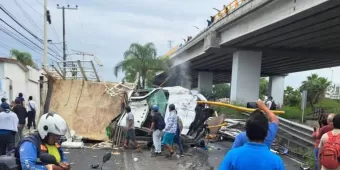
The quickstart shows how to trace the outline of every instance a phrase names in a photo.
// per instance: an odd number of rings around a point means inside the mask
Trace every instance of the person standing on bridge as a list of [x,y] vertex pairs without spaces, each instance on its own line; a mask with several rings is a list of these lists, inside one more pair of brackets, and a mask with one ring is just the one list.
[[[269,125],[268,132],[265,137],[264,142],[267,146],[268,146],[269,150],[272,144],[275,139],[278,129],[279,120],[277,116],[265,105],[263,101],[259,100],[258,102],[257,100],[257,105],[260,111],[261,109],[267,117],[269,121]],[[242,146],[246,143],[248,142],[248,138],[246,132],[239,133],[236,137],[231,149],[237,148]],[[251,114],[253,114],[252,112]]]
[[[225,157],[220,166],[218,170],[247,170],[251,169],[262,170],[285,170],[283,162],[279,156],[273,153],[269,150],[265,140],[267,137],[270,130],[268,119],[260,110],[255,110],[250,116],[246,122],[245,128],[246,130],[246,136],[249,140],[243,146],[230,150]],[[264,104],[263,103],[259,106],[262,108]],[[266,110],[268,114],[268,109]]]

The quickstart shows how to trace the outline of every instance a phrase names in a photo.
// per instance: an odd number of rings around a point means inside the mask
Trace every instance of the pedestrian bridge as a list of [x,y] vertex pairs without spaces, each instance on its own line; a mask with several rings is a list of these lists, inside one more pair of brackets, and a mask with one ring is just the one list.
[[[170,75],[176,75],[169,79],[168,85],[180,85],[188,87],[197,87],[200,89],[211,89],[212,84],[227,82],[231,82],[232,87],[231,94],[231,100],[252,100],[258,98],[258,92],[252,92],[259,88],[259,76],[272,76],[271,80],[272,86],[270,90],[270,94],[274,91],[280,91],[276,98],[283,98],[284,76],[290,73],[315,69],[340,66],[340,33],[340,1],[335,0],[239,0],[238,6],[227,13],[218,15],[214,17],[214,22],[207,28],[184,45],[172,51],[169,57],[173,65]],[[156,79],[156,83],[159,84],[168,76],[161,72]],[[242,98],[236,97],[241,95],[247,96]]]

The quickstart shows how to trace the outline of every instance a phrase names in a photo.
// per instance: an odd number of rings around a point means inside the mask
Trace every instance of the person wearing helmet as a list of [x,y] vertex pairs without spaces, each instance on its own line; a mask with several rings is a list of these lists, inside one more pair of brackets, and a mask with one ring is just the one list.
[[[22,170],[69,170],[71,166],[66,162],[66,158],[61,147],[59,146],[58,142],[61,137],[67,132],[67,125],[65,121],[62,117],[55,113],[45,113],[40,119],[38,126],[38,133],[32,134],[21,141],[17,147],[18,149],[15,154],[16,157],[19,158]],[[41,162],[38,161],[41,154],[48,154],[54,156],[59,166],[57,165]]]
[[170,104],[169,107],[169,115],[167,119],[165,124],[166,124],[164,131],[163,140],[162,139],[162,144],[166,146],[167,149],[169,150],[170,154],[165,157],[172,157],[174,154],[174,152],[172,147],[173,143],[177,128],[178,118],[176,113],[175,106],[174,104]]
[[153,143],[153,144],[155,148],[155,152],[150,156],[156,156],[161,155],[161,143],[162,131],[165,127],[165,124],[164,119],[160,113],[159,112],[159,108],[157,105],[153,105],[152,107],[153,117],[152,115],[151,126],[149,130],[151,134],[152,131]]

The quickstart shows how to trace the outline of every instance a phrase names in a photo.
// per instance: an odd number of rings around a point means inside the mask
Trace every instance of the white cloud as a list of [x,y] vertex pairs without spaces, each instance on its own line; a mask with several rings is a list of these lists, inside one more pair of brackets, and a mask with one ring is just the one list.
[[[190,35],[194,36],[200,31],[192,26],[197,26],[201,29],[205,28],[210,15],[217,14],[212,8],[222,9],[223,5],[228,3],[231,0],[212,0],[208,1],[204,0],[130,0],[93,0],[89,1],[81,0],[48,0],[48,7],[52,16],[52,22],[59,36],[56,36],[53,30],[49,26],[49,38],[56,42],[62,41],[62,11],[56,7],[57,4],[74,6],[78,4],[79,10],[66,10],[66,39],[68,48],[71,54],[71,49],[82,51],[94,54],[103,62],[104,67],[98,69],[100,73],[104,75],[105,80],[117,81],[121,80],[122,76],[117,78],[113,76],[113,66],[123,59],[123,54],[130,44],[134,42],[142,43],[151,42],[155,43],[159,55],[164,54],[168,49],[168,40],[172,40],[174,45],[182,43],[182,39]],[[41,29],[43,29],[43,7],[37,1],[43,3],[43,0],[16,0],[28,13]],[[286,79],[286,85],[290,85],[297,88],[305,78],[313,72],[317,73],[321,76],[331,78],[331,73],[330,69],[322,69],[322,70],[302,72],[290,74]],[[42,34],[37,31],[25,17],[13,1],[5,1],[1,4],[7,9],[24,25],[42,38]],[[36,53],[20,44],[2,33],[0,33],[0,39],[4,42],[12,47],[32,52],[35,61],[42,62],[42,55]],[[339,82],[340,68],[334,68],[333,79]],[[8,55],[8,50],[0,47],[0,54],[4,53]],[[3,18],[12,25],[17,25],[7,17]],[[29,37],[30,36],[17,26],[15,27]],[[36,10],[32,10],[24,1],[30,4]],[[72,56],[73,59],[80,59],[81,57]],[[58,48],[62,49],[60,44],[57,44]]]

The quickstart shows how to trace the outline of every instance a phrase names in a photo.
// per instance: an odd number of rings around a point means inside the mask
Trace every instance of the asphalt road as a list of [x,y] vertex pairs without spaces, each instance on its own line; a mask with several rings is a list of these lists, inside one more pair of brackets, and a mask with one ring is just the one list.
[[[212,149],[207,151],[200,148],[189,148],[189,149],[184,157],[179,158],[175,156],[172,159],[164,158],[164,156],[152,157],[149,150],[144,150],[140,153],[131,150],[127,150],[124,152],[120,152],[116,150],[92,149],[71,149],[65,150],[68,159],[72,166],[72,170],[90,170],[92,164],[97,164],[102,162],[102,158],[105,153],[110,152],[114,153],[109,161],[104,164],[103,170],[209,170],[218,169],[219,165],[220,164],[231,145],[231,142],[219,142],[217,143],[211,143],[208,145],[215,149]],[[285,157],[281,157],[284,161],[286,170],[298,170],[300,165],[292,160]]]

